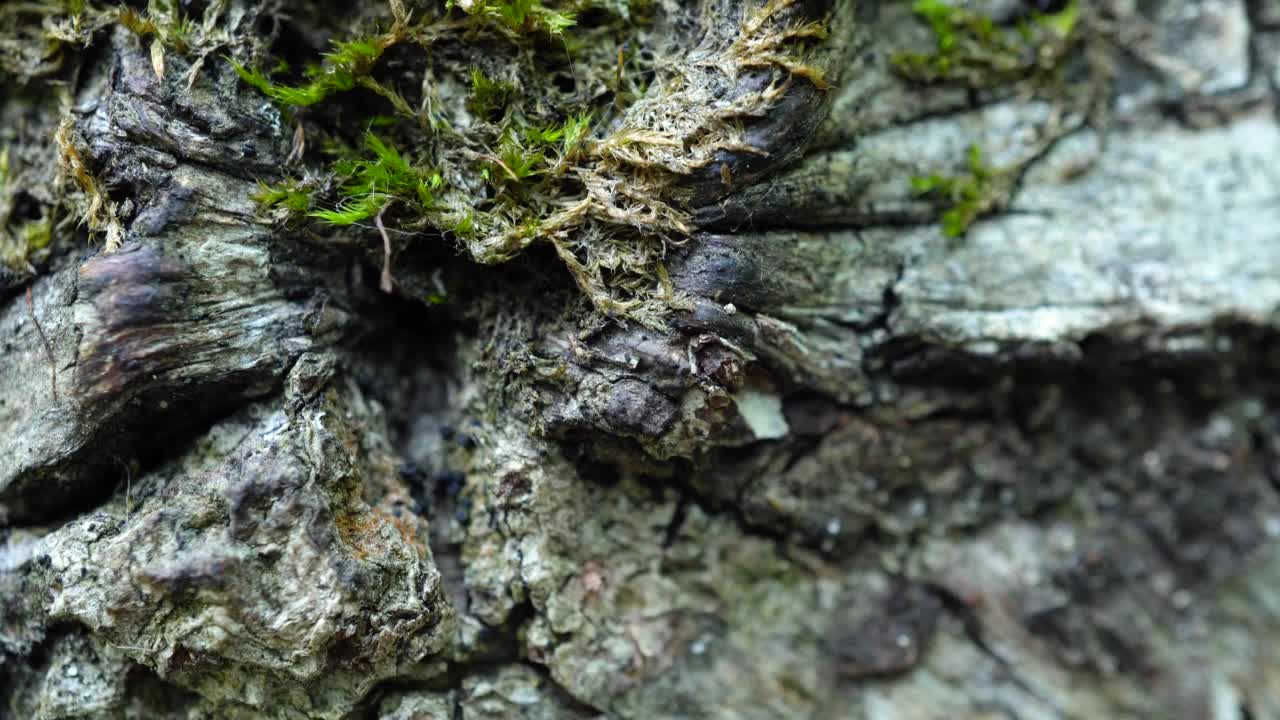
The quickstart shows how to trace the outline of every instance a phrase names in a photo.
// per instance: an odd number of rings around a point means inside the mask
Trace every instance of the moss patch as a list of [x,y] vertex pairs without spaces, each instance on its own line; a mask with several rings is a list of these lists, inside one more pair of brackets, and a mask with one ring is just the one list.
[[1080,39],[1077,33],[1080,10],[1075,0],[1055,14],[1033,14],[1012,28],[1000,27],[989,17],[951,5],[941,0],[916,0],[913,11],[932,28],[935,38],[935,50],[929,53],[902,52],[893,56],[892,61],[897,72],[912,80],[930,83],[946,82],[961,83],[976,88],[1000,86],[1030,81],[1043,82],[1060,69],[1062,61]]
[[[340,227],[383,236],[389,254],[409,242],[445,242],[483,263],[507,262],[533,243],[549,244],[598,311],[660,327],[666,312],[685,303],[671,288],[661,263],[667,248],[690,234],[688,179],[730,153],[768,154],[745,141],[744,122],[765,113],[798,81],[826,87],[824,72],[805,59],[805,49],[827,37],[823,23],[799,21],[797,0],[773,0],[745,5],[735,28],[693,63],[666,36],[680,21],[646,0],[582,0],[558,2],[457,0],[413,7],[394,1],[385,16],[360,19],[351,36],[298,73],[282,65],[272,74],[233,60],[241,79],[279,104],[294,127],[297,168],[284,181],[264,187],[258,198],[270,216],[292,227],[305,222],[317,230]],[[767,78],[762,89],[735,93],[740,78],[749,72]]]
[[903,52],[892,56],[893,69],[904,78],[914,83],[958,85],[991,97],[1013,93],[1046,101],[1054,109],[1029,152],[1005,167],[990,167],[978,145],[972,145],[965,159],[965,170],[956,174],[935,172],[910,178],[913,191],[938,205],[943,233],[950,237],[961,237],[979,217],[1003,210],[1009,203],[1020,175],[1059,140],[1089,124],[1105,131],[1112,70],[1106,53],[1088,50],[1116,43],[1093,8],[1072,0],[1055,13],[1032,13],[1005,27],[992,19],[940,0],[915,0],[913,12],[932,29],[935,48],[930,52]]
[[977,145],[972,145],[967,155],[968,172],[960,175],[950,176],[935,174],[913,177],[911,181],[913,189],[919,194],[937,202],[944,209],[941,215],[941,223],[945,235],[954,238],[963,235],[979,217],[992,211],[1005,200],[1011,182],[1010,171],[993,168],[986,163],[981,150]]

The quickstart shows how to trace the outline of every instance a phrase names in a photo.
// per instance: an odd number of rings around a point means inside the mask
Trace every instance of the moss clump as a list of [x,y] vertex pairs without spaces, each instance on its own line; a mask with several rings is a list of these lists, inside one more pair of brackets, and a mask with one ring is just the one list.
[[118,22],[141,38],[151,38],[157,41],[163,46],[182,54],[190,52],[194,46],[200,44],[202,29],[177,6],[176,0],[149,0],[146,10],[142,12],[127,7],[119,10]]
[[938,0],[916,0],[913,9],[934,33],[935,47],[931,53],[899,53],[891,59],[897,73],[912,82],[950,84],[993,93],[1018,93],[1044,100],[1053,110],[1029,152],[1005,168],[989,167],[976,144],[970,147],[966,161],[967,172],[953,176],[935,172],[910,179],[915,192],[936,202],[942,210],[940,220],[945,234],[953,238],[964,234],[976,218],[1002,210],[1008,204],[1018,177],[1034,161],[1064,137],[1090,124],[1104,130],[1107,124],[1107,105],[1113,73],[1103,52],[1084,52],[1087,46],[1115,44],[1115,39],[1108,37],[1107,24],[1096,21],[1093,11],[1072,0],[1055,13],[1032,13],[1011,27],[1002,27],[989,18]]
[[382,37],[334,42],[334,50],[322,56],[322,63],[308,68],[306,72],[309,82],[295,86],[274,83],[259,71],[246,68],[233,60],[227,58],[241,79],[283,105],[298,107],[304,107],[316,104],[336,93],[352,90],[367,74],[386,48],[395,41],[393,37]]
[[67,74],[74,69],[77,52],[89,47],[102,32],[117,25],[125,28],[150,45],[153,63],[158,75],[163,77],[167,52],[175,52],[192,58],[187,81],[189,85],[203,66],[205,58],[216,49],[237,49],[257,41],[251,34],[233,32],[227,25],[237,23],[225,2],[206,3],[202,17],[192,17],[184,12],[178,0],[148,0],[145,5],[87,0],[33,0],[29,2],[0,3],[0,77],[21,86]]
[[0,78],[19,85],[55,76],[64,69],[67,59],[74,50],[87,47],[97,32],[115,22],[118,12],[99,9],[82,0],[44,0],[46,1],[0,3]]
[[52,240],[52,223],[49,211],[35,219],[22,219],[16,216],[19,197],[22,193],[20,174],[12,162],[10,147],[0,148],[0,264],[20,278],[36,275],[36,264],[43,262],[49,256]]
[[[672,290],[661,263],[667,248],[689,234],[686,179],[721,162],[725,153],[766,154],[746,143],[743,119],[761,116],[797,81],[825,87],[824,73],[803,57],[803,49],[827,36],[822,23],[797,21],[798,0],[770,0],[745,6],[739,25],[708,43],[709,53],[694,65],[654,61],[660,52],[671,52],[668,28],[695,21],[694,16],[670,18],[659,32],[661,11],[655,3],[638,0],[455,1],[408,10],[393,1],[389,16],[362,19],[352,31],[355,40],[339,44],[311,70],[265,74],[237,61],[234,66],[244,81],[280,104],[295,124],[297,138],[320,137],[293,176],[264,188],[258,197],[274,216],[288,223],[308,222],[316,229],[363,228],[382,236],[388,256],[405,243],[437,240],[456,246],[481,263],[507,262],[533,243],[550,244],[597,310],[659,326],[666,310],[683,302]],[[749,70],[766,76],[765,89],[736,92],[738,77]],[[376,136],[367,132],[374,114],[380,120]],[[385,101],[369,105],[368,91]],[[364,114],[348,112],[357,101]]]
[[477,68],[471,70],[471,92],[467,100],[467,109],[476,115],[490,121],[500,118],[515,95],[515,88],[513,84],[489,78]]
[[76,135],[71,118],[64,118],[53,136],[58,153],[58,162],[61,178],[68,180],[80,191],[79,195],[68,200],[74,215],[93,233],[99,234],[103,239],[106,252],[117,250],[123,243],[125,229],[119,219],[117,205],[107,198],[98,179],[90,169],[81,150],[81,141]]
[[338,190],[344,199],[343,204],[332,210],[313,210],[308,215],[334,225],[350,225],[377,215],[390,203],[396,201],[408,204],[417,212],[425,213],[431,211],[434,205],[434,193],[441,188],[443,181],[440,173],[411,166],[395,148],[389,146],[370,131],[365,137],[365,145],[373,156],[367,159],[344,160],[335,165],[335,173],[346,180]]
[[976,145],[971,145],[967,154],[967,173],[955,176],[936,174],[912,177],[911,182],[912,188],[918,195],[928,198],[944,208],[940,217],[943,233],[952,238],[961,237],[977,219],[998,209],[1006,200],[1010,188],[1012,171],[993,168],[984,159],[981,149]]
[[1034,14],[1011,29],[1000,27],[989,17],[950,5],[942,0],[916,0],[913,11],[929,24],[935,36],[935,50],[930,53],[899,52],[892,59],[895,70],[911,80],[928,83],[949,82],[980,88],[1043,80],[1059,68],[1063,59],[1079,40],[1078,30],[1079,8],[1075,0],[1055,14]]
[[557,37],[576,24],[576,13],[571,10],[551,8],[536,0],[473,0],[466,2],[459,0],[448,0],[447,8],[463,7],[467,13],[473,16],[488,19],[516,34],[524,34],[540,31]]
[[253,197],[262,208],[281,208],[286,214],[293,213],[305,213],[311,208],[311,195],[309,190],[303,187],[297,181],[289,181],[272,186],[265,183],[260,183],[258,193]]

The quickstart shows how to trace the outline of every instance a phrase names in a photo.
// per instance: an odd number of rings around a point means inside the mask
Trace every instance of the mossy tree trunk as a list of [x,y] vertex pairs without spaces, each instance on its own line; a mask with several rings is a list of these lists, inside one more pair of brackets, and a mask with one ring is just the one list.
[[296,0],[173,1],[134,6],[35,3],[2,9],[0,139],[0,716],[18,718],[1145,718],[1280,719],[1280,95],[1280,2],[1273,0],[1051,3],[750,0],[333,4]]

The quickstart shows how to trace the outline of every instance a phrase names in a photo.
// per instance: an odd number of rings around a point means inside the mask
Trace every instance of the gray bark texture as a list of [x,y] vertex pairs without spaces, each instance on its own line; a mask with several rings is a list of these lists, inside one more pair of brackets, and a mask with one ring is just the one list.
[[[3,261],[0,271],[0,718],[538,719],[931,720],[938,718],[1280,720],[1280,0],[1079,0],[1078,4],[961,0],[931,23],[928,2],[760,0],[328,3],[306,0],[172,0],[120,8],[14,4],[0,29]],[[568,207],[523,235],[503,225],[517,208],[475,215],[496,228],[485,241],[410,216],[403,198],[348,226],[264,208],[262,187],[288,181],[335,207],[330,144],[352,144],[384,114],[411,128],[444,180],[422,207]],[[566,97],[594,98],[591,139],[523,179],[513,156],[469,144],[499,122],[479,105],[472,66],[509,81],[531,119]],[[233,68],[312,60],[358,32],[395,33],[416,21],[418,41],[388,46],[353,90],[290,109],[242,80]],[[635,25],[630,42],[600,54],[619,69],[589,76],[586,47]],[[952,31],[986,64],[946,55],[941,36]],[[624,89],[629,58],[645,58],[644,89]],[[1075,18],[1070,44],[1044,27],[1064,12]],[[577,24],[560,34],[552,8],[577,10]],[[525,5],[514,25],[493,9]]]

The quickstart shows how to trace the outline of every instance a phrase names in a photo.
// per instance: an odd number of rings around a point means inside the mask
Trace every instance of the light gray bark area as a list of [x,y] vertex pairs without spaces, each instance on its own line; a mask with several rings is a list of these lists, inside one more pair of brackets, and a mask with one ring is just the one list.
[[1063,143],[1027,176],[1025,189],[1013,203],[1015,215],[977,226],[960,248],[941,256],[930,256],[928,232],[894,239],[912,261],[894,288],[902,307],[891,321],[892,331],[965,345],[980,354],[984,343],[1073,343],[1103,329],[1148,323],[1168,329],[1205,327],[1223,319],[1264,326],[1275,323],[1280,291],[1274,275],[1280,256],[1268,218],[1273,215],[1280,176],[1269,158],[1280,149],[1280,134],[1269,111],[1262,110],[1221,128],[1192,131],[1166,125],[1117,133],[1094,171],[1075,181],[1061,178],[1096,146],[1096,137],[1083,133]]
[[[998,165],[1030,153],[1052,108],[1038,100],[911,86],[887,70],[892,50],[931,42],[905,3],[837,4],[833,24],[850,58],[805,158],[694,213],[703,229],[667,258],[673,285],[693,301],[665,333],[591,315],[565,275],[535,255],[498,268],[416,266],[406,250],[395,267],[403,287],[429,287],[433,272],[458,272],[470,287],[451,309],[379,294],[360,238],[337,244],[265,226],[248,197],[288,150],[278,116],[230,73],[211,69],[187,92],[179,59],[163,84],[130,38],[116,36],[77,108],[79,143],[134,206],[120,251],[62,255],[25,296],[6,295],[0,317],[0,716],[20,718],[650,718],[920,720],[936,718],[1280,720],[1280,196],[1275,86],[1280,82],[1280,2],[1202,0],[1153,4],[1152,63],[1121,64],[1112,128],[1075,131],[1029,166],[1004,213],[977,222],[963,239],[945,238],[909,182],[911,175],[959,170],[974,142]],[[969,3],[999,16],[1014,3]]]

